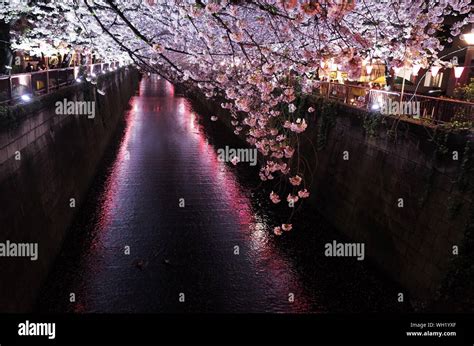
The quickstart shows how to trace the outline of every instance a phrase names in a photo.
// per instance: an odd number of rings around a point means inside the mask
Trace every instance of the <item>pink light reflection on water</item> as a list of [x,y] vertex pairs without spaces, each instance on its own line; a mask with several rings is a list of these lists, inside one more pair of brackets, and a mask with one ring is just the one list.
[[311,310],[309,300],[305,298],[305,292],[289,260],[283,257],[279,252],[271,238],[275,237],[272,232],[273,226],[268,224],[253,206],[250,200],[245,194],[236,178],[232,164],[228,165],[218,159],[217,149],[210,145],[207,140],[203,128],[195,124],[195,114],[188,100],[181,99],[179,103],[180,113],[183,117],[183,123],[188,124],[187,131],[192,134],[198,143],[200,153],[209,163],[209,175],[215,177],[214,182],[218,185],[218,189],[225,197],[228,202],[234,217],[232,219],[238,220],[239,226],[244,233],[252,253],[249,257],[253,259],[255,267],[264,274],[265,278],[271,278],[272,282],[268,283],[276,290],[280,290],[282,299],[292,293],[297,297],[294,302],[288,305],[288,310],[295,312],[306,312]]
[[172,97],[174,97],[175,93],[175,88],[173,84],[167,81],[165,81],[166,89],[167,96]]
[[[174,87],[171,83],[164,81],[165,98],[159,100],[169,105],[176,105],[177,109],[175,121],[179,124],[182,131],[176,134],[183,137],[197,149],[197,159],[200,165],[221,195],[221,199],[227,204],[226,212],[231,214],[226,218],[235,222],[244,242],[242,248],[247,248],[250,252],[248,256],[252,267],[259,280],[264,281],[264,287],[270,289],[283,299],[287,299],[289,293],[293,293],[297,297],[294,303],[287,305],[284,311],[291,312],[310,311],[309,303],[305,296],[304,290],[290,260],[284,257],[278,248],[272,233],[273,225],[269,225],[260,211],[255,209],[235,176],[234,167],[218,160],[216,148],[209,144],[203,129],[197,122],[198,115],[193,111],[187,99],[174,97]],[[86,258],[103,261],[103,252],[111,249],[105,249],[105,244],[110,244],[107,238],[111,223],[124,212],[123,208],[130,207],[119,196],[122,181],[133,163],[129,156],[135,154],[128,151],[129,143],[134,136],[139,135],[141,126],[146,126],[142,112],[155,113],[159,117],[164,117],[169,109],[161,108],[159,104],[151,108],[143,109],[145,103],[140,102],[142,95],[131,99],[131,107],[126,116],[126,125],[125,132],[120,144],[117,158],[114,163],[109,176],[105,184],[103,197],[100,202],[99,219],[95,228],[96,233],[88,251]],[[90,263],[87,267],[95,269],[96,273],[89,273],[86,282],[95,281],[91,286],[85,285],[85,294],[94,287],[101,286],[96,281],[100,277],[96,272],[104,269],[100,263]],[[83,305],[77,307],[77,311],[91,311],[88,307]],[[142,88],[145,82],[141,82],[139,96],[144,94]]]
[[[97,276],[97,272],[101,266],[95,261],[103,257],[101,255],[104,250],[103,241],[109,226],[117,212],[119,200],[116,198],[120,190],[120,175],[127,169],[130,162],[130,153],[128,150],[128,144],[132,135],[134,126],[136,125],[136,118],[137,114],[140,110],[139,105],[139,100],[135,97],[130,100],[130,107],[125,116],[125,121],[126,125],[116,158],[104,186],[104,191],[98,204],[99,210],[97,211],[98,219],[94,227],[95,231],[92,239],[89,244],[89,248],[85,252],[84,260],[88,262],[87,267],[93,270],[93,272],[84,273],[87,277],[85,281],[93,280]],[[92,311],[87,300],[75,303],[72,309],[77,313],[82,313]],[[82,284],[81,289],[83,290],[82,295],[87,296],[92,293],[94,287]]]

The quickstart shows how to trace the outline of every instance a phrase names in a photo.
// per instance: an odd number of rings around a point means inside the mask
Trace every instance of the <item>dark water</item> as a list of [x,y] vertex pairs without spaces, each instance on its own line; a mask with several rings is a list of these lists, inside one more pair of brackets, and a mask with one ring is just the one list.
[[[366,261],[324,257],[324,243],[334,240],[345,240],[313,212],[303,209],[296,229],[283,237],[273,236],[271,229],[280,222],[278,212],[269,204],[267,192],[257,188],[256,171],[243,163],[235,166],[217,160],[216,147],[238,144],[233,136],[213,122],[204,129],[199,120],[209,118],[212,114],[197,114],[190,101],[183,97],[175,96],[173,86],[153,76],[142,80],[138,94],[131,101],[131,107],[125,116],[124,132],[104,159],[105,167],[98,175],[65,243],[62,251],[38,301],[37,310],[43,312],[338,312],[399,311],[405,308],[395,301],[399,289]],[[184,198],[185,208],[179,208],[179,198]],[[75,294],[76,302],[69,302],[71,292]],[[184,293],[185,302],[179,302],[180,293]],[[294,294],[294,302],[289,302],[289,294]],[[125,254],[126,246],[130,247],[130,255]],[[235,246],[239,246],[239,254],[235,254]]]

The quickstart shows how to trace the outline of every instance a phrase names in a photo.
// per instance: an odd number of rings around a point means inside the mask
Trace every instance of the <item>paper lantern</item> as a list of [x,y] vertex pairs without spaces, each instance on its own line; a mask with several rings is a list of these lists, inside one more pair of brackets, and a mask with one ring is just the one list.
[[439,72],[439,71],[441,67],[439,66],[431,66],[431,67],[430,71],[432,76],[435,77],[436,77]]
[[463,66],[457,66],[459,67],[454,67],[455,78],[457,79],[460,78],[463,72],[464,68]]
[[474,31],[471,32],[467,34],[463,34],[462,36],[462,39],[469,45],[471,46],[474,45]]
[[416,65],[413,65],[412,70],[412,74],[415,76],[417,76],[422,66],[418,64],[414,64]]

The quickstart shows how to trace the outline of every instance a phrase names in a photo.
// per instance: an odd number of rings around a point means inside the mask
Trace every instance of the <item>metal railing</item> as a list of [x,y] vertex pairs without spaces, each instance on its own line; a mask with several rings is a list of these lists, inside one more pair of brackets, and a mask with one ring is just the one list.
[[[472,122],[474,121],[474,103],[464,101],[438,97],[433,97],[408,93],[403,93],[403,97],[399,91],[389,91],[374,89],[358,86],[325,82],[321,82],[319,92],[322,96],[359,108],[376,111],[384,111],[391,115],[401,115],[415,119],[419,119],[435,123],[441,123],[450,122],[456,119],[461,119]],[[414,109],[419,110],[419,114],[402,113],[395,114],[390,110],[396,110],[398,106],[399,111],[405,110],[413,105]],[[397,106],[392,108],[395,104]]]
[[[320,95],[358,108],[380,111],[384,106],[390,108],[391,103],[402,101],[406,104],[414,102],[419,106],[419,115],[402,114],[411,118],[427,120],[434,123],[440,123],[449,122],[458,117],[468,121],[474,121],[474,103],[451,99],[406,93],[401,98],[401,93],[397,91],[387,91],[351,85],[325,82],[321,82],[319,90]],[[16,74],[10,76],[0,77],[0,105],[20,99],[22,95],[28,95],[35,96],[49,93],[62,87],[74,83],[78,76],[87,75],[98,75],[120,66],[117,62],[77,66],[69,68],[55,69],[28,73]]]
[[0,104],[18,101],[23,95],[36,96],[46,94],[65,86],[73,84],[79,76],[88,75],[98,75],[110,71],[119,67],[119,62],[113,62],[111,63],[102,63],[98,64],[84,65],[73,67],[47,70],[28,73],[23,73],[0,77]]

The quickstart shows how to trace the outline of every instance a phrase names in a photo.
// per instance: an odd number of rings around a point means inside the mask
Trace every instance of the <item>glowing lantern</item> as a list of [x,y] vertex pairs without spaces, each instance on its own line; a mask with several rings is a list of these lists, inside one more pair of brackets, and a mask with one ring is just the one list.
[[436,77],[439,72],[439,71],[441,67],[439,66],[432,66],[430,70],[432,76],[435,77]]
[[464,34],[461,36],[464,41],[469,45],[471,46],[474,45],[474,30],[467,34]]
[[412,70],[412,74],[415,76],[417,76],[422,66],[418,64],[414,64],[416,65],[413,65]]
[[367,74],[370,75],[372,73],[373,67],[372,65],[367,65],[366,68]]
[[464,68],[463,66],[457,66],[459,67],[454,67],[455,78],[457,79],[460,78],[463,72]]

